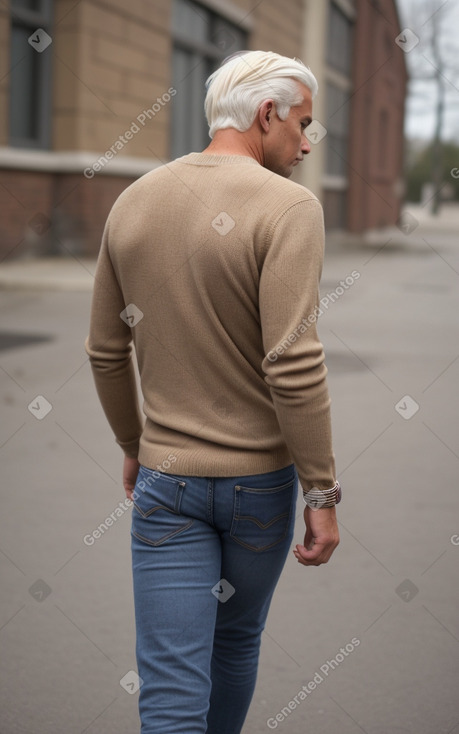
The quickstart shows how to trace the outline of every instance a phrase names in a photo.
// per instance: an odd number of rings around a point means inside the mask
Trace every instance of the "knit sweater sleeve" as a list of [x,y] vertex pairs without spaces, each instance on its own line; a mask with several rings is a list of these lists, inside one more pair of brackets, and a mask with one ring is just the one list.
[[268,231],[267,249],[260,276],[259,298],[262,333],[265,355],[262,365],[271,395],[282,434],[297,469],[302,487],[306,492],[315,486],[321,490],[331,488],[335,482],[335,468],[331,434],[330,405],[323,348],[318,337],[316,323],[319,312],[319,285],[323,262],[324,234],[322,206],[315,198],[295,203],[277,217]]
[[111,260],[109,250],[109,219],[104,231],[96,269],[90,321],[90,331],[85,343],[86,352],[89,356],[97,392],[106,417],[115,435],[115,439],[127,456],[136,458],[138,454],[140,436],[142,432],[142,421],[139,407],[135,373],[132,357],[132,336],[130,326],[122,319],[121,314],[126,306]]

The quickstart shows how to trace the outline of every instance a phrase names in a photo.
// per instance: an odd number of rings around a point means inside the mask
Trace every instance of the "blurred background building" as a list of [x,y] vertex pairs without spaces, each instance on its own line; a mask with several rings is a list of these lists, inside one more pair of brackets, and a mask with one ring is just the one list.
[[242,49],[263,49],[302,59],[314,72],[321,88],[314,104],[315,127],[311,131],[312,153],[295,171],[295,179],[315,192],[323,203],[327,227],[359,232],[396,223],[401,213],[404,109],[407,80],[405,56],[395,41],[401,29],[394,0],[265,0],[257,4],[250,0],[84,0],[13,0],[0,6],[0,95],[2,114],[0,120],[0,259],[31,255],[96,255],[105,219],[116,196],[137,177],[178,156],[203,149],[209,142],[203,108],[205,78],[228,56]]

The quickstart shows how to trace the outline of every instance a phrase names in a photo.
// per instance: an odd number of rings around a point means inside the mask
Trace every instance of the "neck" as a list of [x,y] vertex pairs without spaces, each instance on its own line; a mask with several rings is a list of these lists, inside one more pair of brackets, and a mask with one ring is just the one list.
[[214,137],[209,145],[203,152],[207,154],[224,155],[238,155],[250,157],[254,159],[263,166],[263,156],[259,145],[256,145],[249,135],[240,132],[232,128],[227,129],[219,130],[215,133]]

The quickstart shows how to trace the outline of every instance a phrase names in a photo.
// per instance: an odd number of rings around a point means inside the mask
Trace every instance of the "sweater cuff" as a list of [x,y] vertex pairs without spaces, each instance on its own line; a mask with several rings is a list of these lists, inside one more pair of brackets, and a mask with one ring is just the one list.
[[140,436],[139,438],[128,442],[116,440],[118,444],[122,449],[125,455],[130,458],[138,458],[139,450],[139,446]]

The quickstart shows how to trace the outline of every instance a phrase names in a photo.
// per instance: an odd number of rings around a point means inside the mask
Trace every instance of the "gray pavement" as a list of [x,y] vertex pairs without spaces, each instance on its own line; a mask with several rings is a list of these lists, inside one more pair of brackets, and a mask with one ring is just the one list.
[[[419,226],[409,233],[396,229],[368,236],[365,244],[330,236],[322,283],[323,313],[318,326],[327,353],[337,465],[345,496],[338,510],[342,541],[328,565],[318,568],[302,568],[290,557],[275,595],[264,636],[257,687],[243,734],[264,734],[275,729],[283,734],[459,734],[458,678],[459,674],[459,496],[458,492],[459,260],[457,211],[447,210],[438,222],[411,207]],[[134,734],[138,732],[137,693],[131,691],[129,671],[136,670],[134,647],[135,640],[129,546],[130,510],[124,512],[92,546],[83,541],[125,499],[120,480],[122,457],[99,407],[83,345],[88,326],[93,261],[24,261],[0,265],[1,346],[0,361],[2,496],[0,559],[3,591],[0,602],[0,734]],[[299,501],[295,543],[302,540],[303,528]]]

